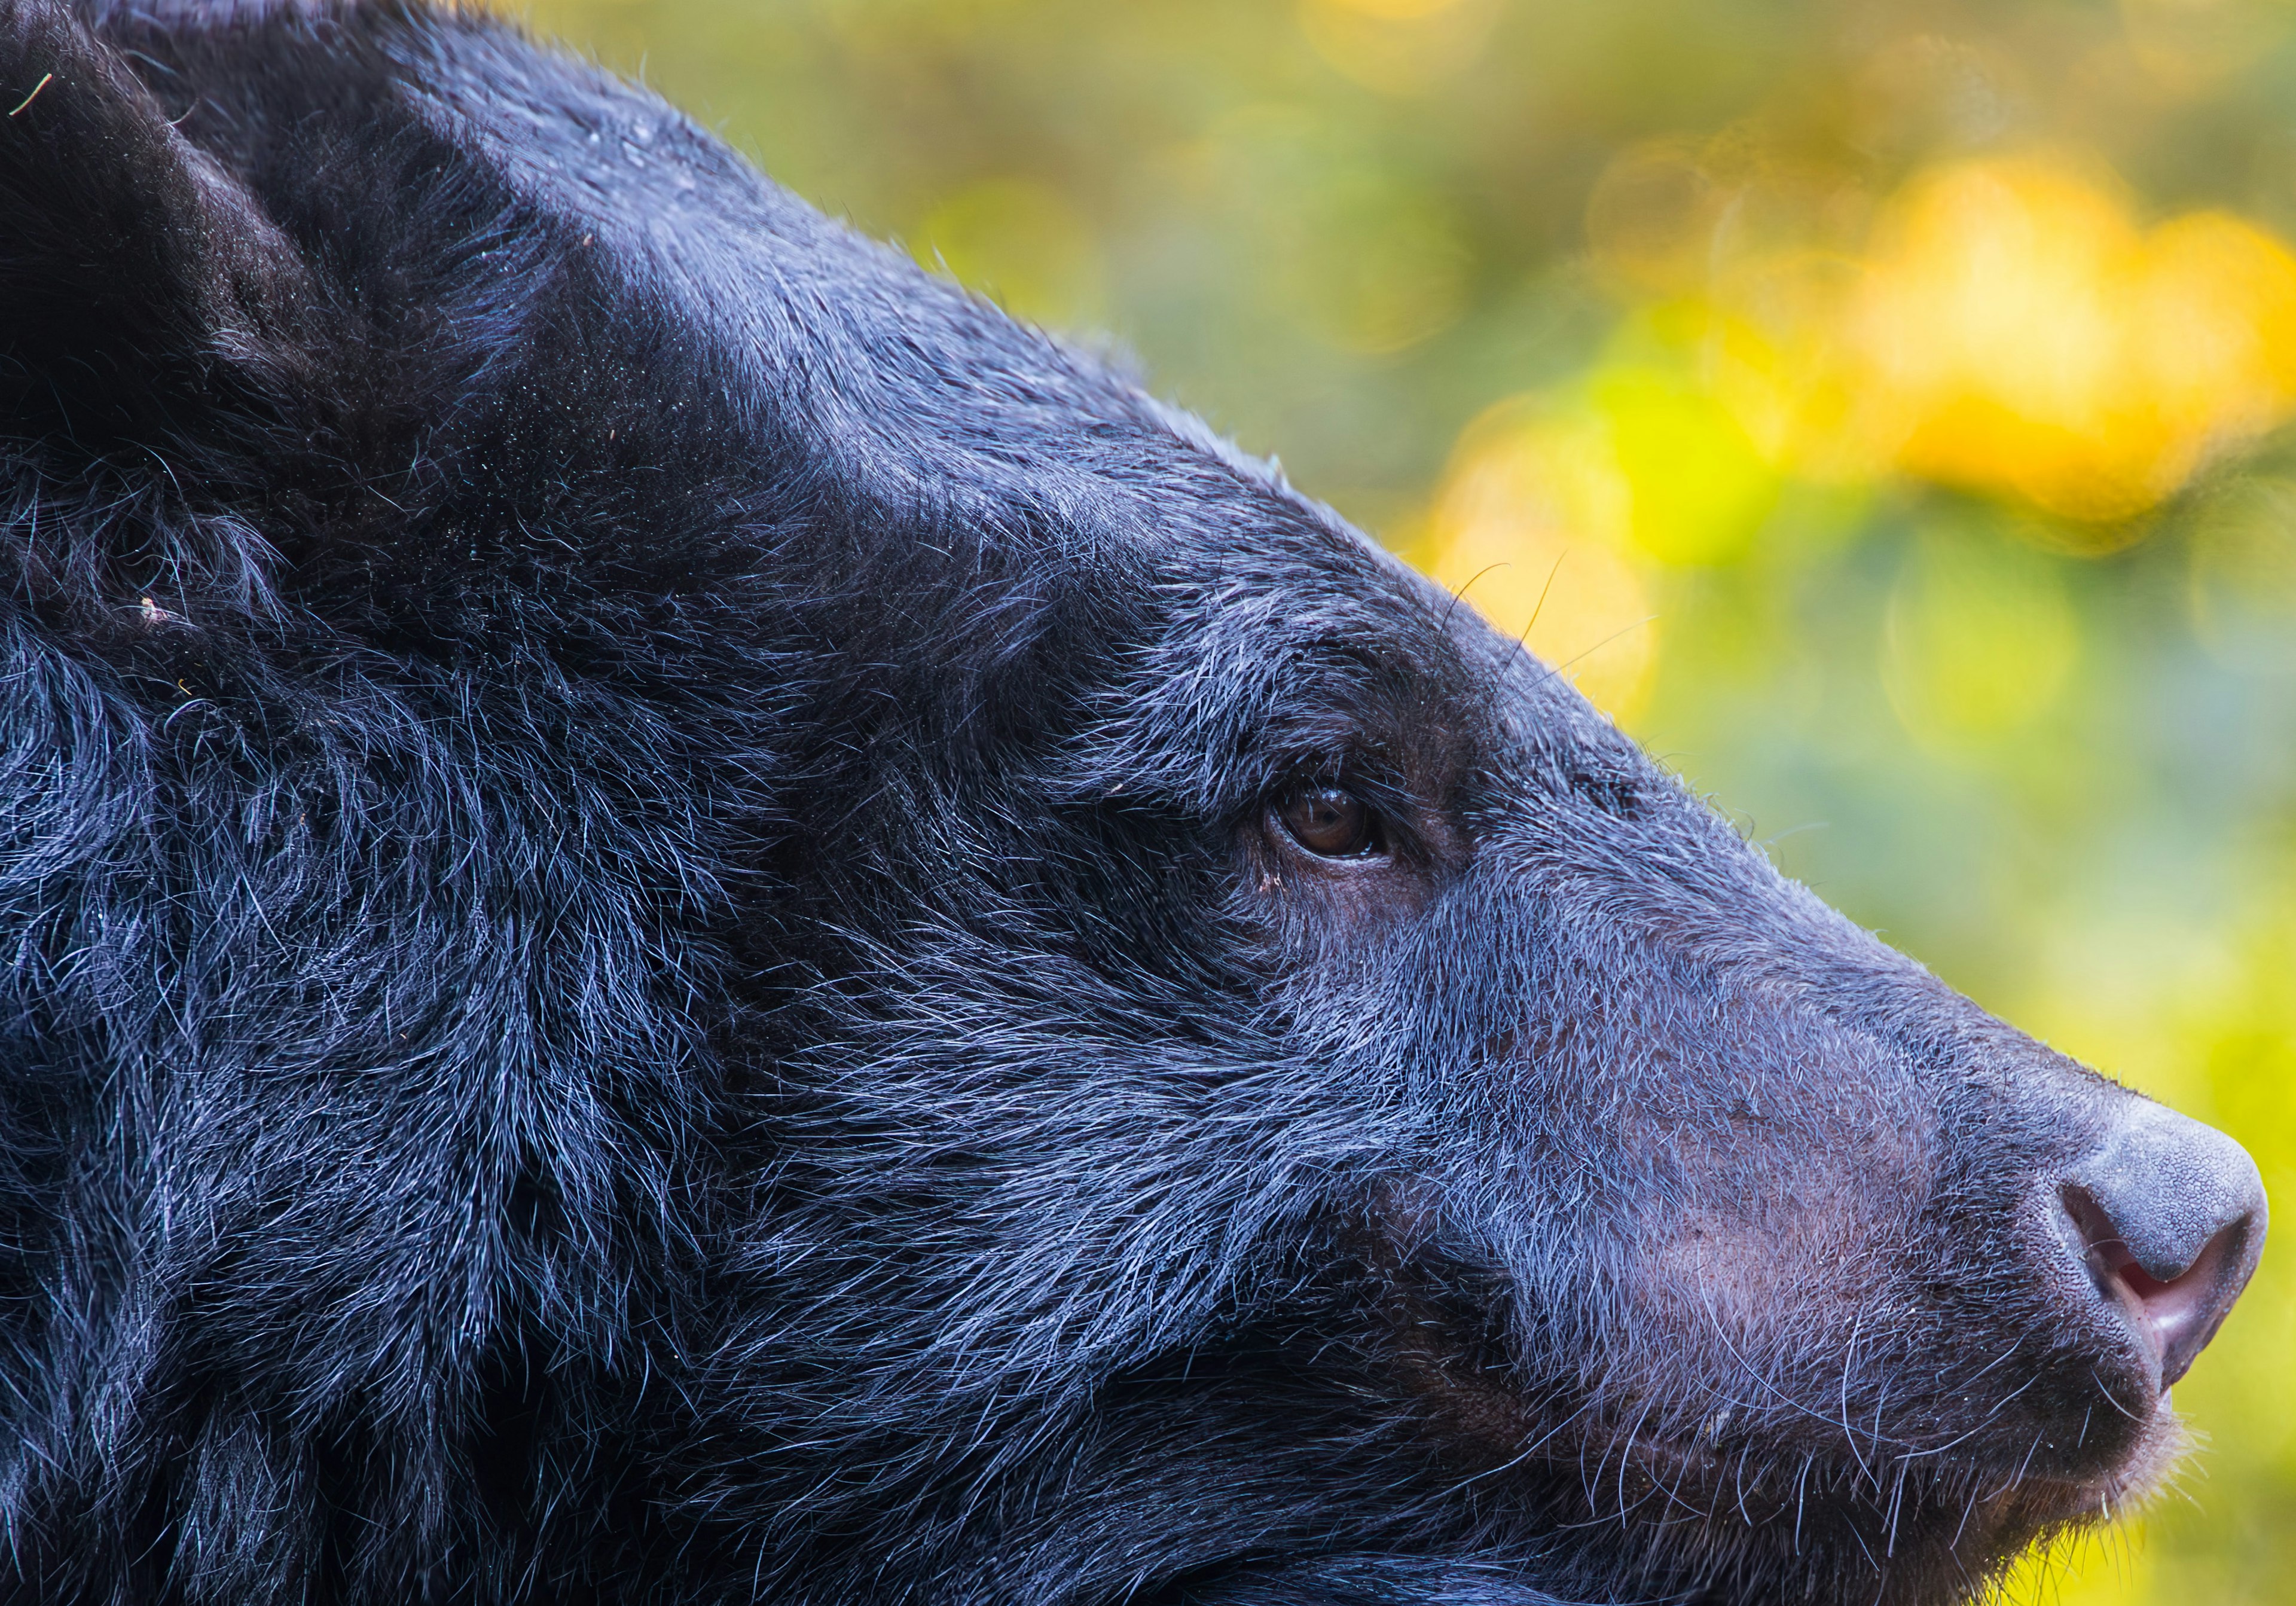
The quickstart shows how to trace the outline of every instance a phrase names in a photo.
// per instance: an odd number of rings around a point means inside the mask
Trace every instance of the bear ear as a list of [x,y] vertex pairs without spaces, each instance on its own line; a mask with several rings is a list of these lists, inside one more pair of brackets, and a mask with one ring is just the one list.
[[178,433],[222,407],[241,412],[287,379],[290,327],[309,298],[300,258],[242,186],[178,133],[125,61],[56,0],[0,0],[0,433],[62,439],[90,451]]

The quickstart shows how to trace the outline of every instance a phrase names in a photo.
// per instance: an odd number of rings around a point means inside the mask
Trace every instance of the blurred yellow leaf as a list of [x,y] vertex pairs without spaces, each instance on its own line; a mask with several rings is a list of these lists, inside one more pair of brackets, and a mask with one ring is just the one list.
[[1695,566],[1726,562],[1740,557],[1778,496],[1779,479],[1730,412],[1688,376],[1650,366],[1627,366],[1598,371],[1589,384],[1590,396],[1609,428],[1612,458],[1628,488],[1629,538],[1643,553],[1668,564]]
[[1737,265],[1720,294],[1721,302],[1706,343],[1708,374],[1716,395],[1768,462],[1808,479],[1832,485],[1874,480],[1891,469],[1897,413],[1892,398],[1861,373],[1851,348],[1856,309],[1865,291],[1866,266],[1854,258],[1833,253],[1789,250]]
[[1628,519],[1630,494],[1611,455],[1607,431],[1597,419],[1555,411],[1529,399],[1496,407],[1469,430],[1438,495],[1415,554],[1431,577],[1458,592],[1500,632],[1521,638],[1535,654],[1571,678],[1590,700],[1619,719],[1631,718],[1647,694],[1658,652],[1658,632],[1642,582],[1616,546]]
[[1882,234],[1857,328],[1866,366],[1898,415],[1898,461],[1914,473],[1982,491],[2016,495],[2053,513],[2093,521],[2127,518],[2161,502],[2216,452],[2288,416],[2296,386],[2296,257],[2254,226],[2219,214],[2194,215],[2143,234],[2119,193],[2068,168],[2036,159],[1960,162],[1922,176],[1898,199]]

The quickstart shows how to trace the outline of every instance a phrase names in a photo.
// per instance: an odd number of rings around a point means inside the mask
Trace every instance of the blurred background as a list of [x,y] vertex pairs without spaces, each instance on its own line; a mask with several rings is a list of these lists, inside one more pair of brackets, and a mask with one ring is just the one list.
[[2257,1155],[2286,1219],[2243,1307],[2177,1396],[2207,1451],[2134,1528],[2020,1571],[2010,1598],[2070,1605],[2296,1602],[2296,0],[535,0],[534,25],[649,81],[815,203],[1049,327],[1111,336],[1171,395],[1475,602],[1730,811],[1785,868],[2017,1025],[2236,1135]]

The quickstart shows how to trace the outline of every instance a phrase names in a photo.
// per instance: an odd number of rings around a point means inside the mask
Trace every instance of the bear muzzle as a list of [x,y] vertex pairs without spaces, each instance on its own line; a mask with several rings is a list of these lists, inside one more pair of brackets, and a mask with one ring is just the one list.
[[2123,1100],[2100,1143],[2067,1169],[2049,1202],[2060,1236],[2109,1315],[2125,1326],[2160,1393],[2174,1385],[2215,1334],[2257,1267],[2266,1233],[2268,1209],[2260,1174],[2249,1153],[2227,1135],[2148,1100]]

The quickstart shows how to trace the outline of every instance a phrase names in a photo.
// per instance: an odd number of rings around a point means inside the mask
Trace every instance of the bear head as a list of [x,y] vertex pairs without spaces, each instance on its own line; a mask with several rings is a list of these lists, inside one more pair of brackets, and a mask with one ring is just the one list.
[[0,1499],[15,1586],[45,1600],[1205,1602],[1942,1602],[1968,1597],[2038,1533],[2112,1515],[2180,1453],[2169,1394],[2254,1268],[2266,1218],[2257,1170],[2237,1147],[2001,1025],[1791,881],[1544,663],[1112,364],[1029,329],[809,210],[659,102],[476,15],[393,4],[0,4],[0,920],[9,1077],[0,1087]]

